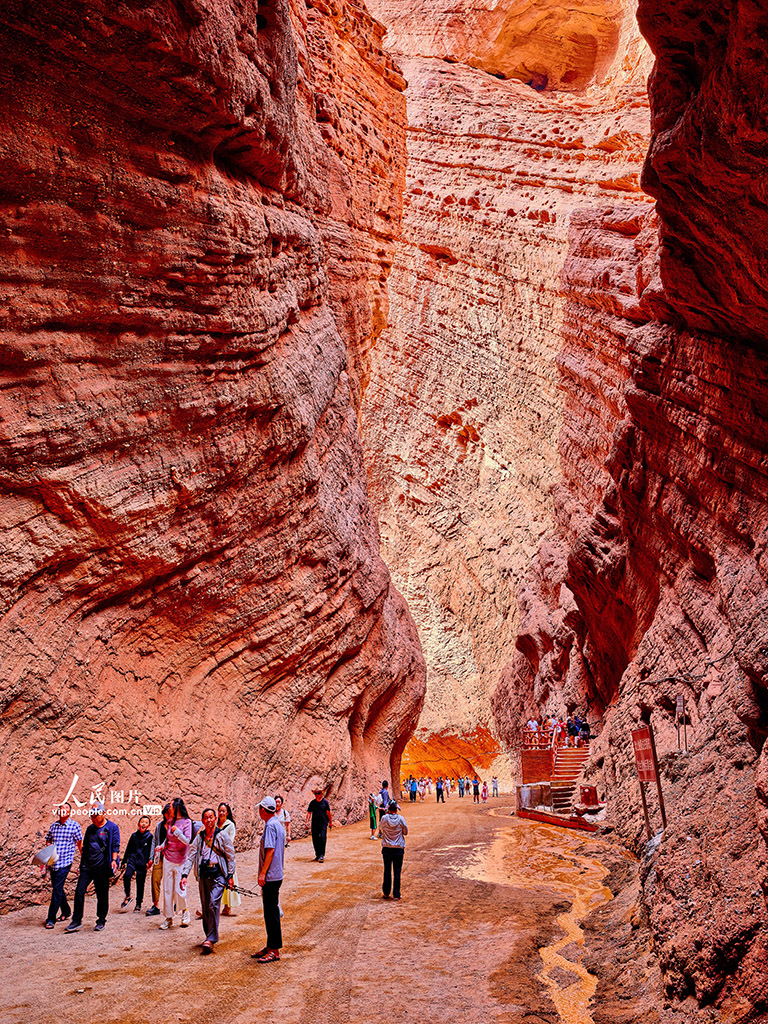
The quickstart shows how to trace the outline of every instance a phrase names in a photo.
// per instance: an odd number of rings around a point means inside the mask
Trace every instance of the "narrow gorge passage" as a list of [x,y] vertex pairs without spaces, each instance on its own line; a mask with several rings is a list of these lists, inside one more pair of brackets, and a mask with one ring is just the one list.
[[[5,918],[6,942],[0,965],[6,988],[1,1024],[49,1024],[99,1020],[101,1024],[140,1024],[156,1020],[201,1024],[239,1024],[257,1019],[265,1024],[403,1024],[412,1020],[428,1024],[546,1021],[556,1024],[592,1024],[586,1005],[595,983],[581,963],[580,919],[611,896],[604,883],[607,870],[596,851],[609,845],[588,843],[578,835],[511,818],[503,797],[492,810],[454,797],[445,805],[404,805],[410,829],[403,878],[402,903],[380,899],[381,867],[380,843],[370,841],[364,824],[349,825],[331,832],[326,864],[313,864],[309,840],[293,842],[288,853],[283,903],[285,950],[280,964],[261,969],[248,956],[264,938],[260,901],[245,899],[235,918],[222,919],[221,943],[214,958],[199,960],[200,924],[163,933],[144,915],[111,913],[106,933],[65,935],[59,928],[40,942],[39,908],[27,908]],[[256,855],[250,852],[239,858],[241,885],[255,884]],[[33,965],[38,984],[31,988],[27,969]]]

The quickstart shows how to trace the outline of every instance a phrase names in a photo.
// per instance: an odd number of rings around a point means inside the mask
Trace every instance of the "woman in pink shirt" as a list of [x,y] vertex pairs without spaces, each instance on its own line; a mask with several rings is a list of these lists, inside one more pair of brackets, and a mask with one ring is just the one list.
[[167,826],[167,836],[163,849],[163,903],[164,921],[160,926],[161,931],[169,929],[173,923],[174,908],[181,913],[181,927],[187,927],[191,921],[187,906],[185,890],[181,885],[183,868],[187,853],[187,849],[192,839],[192,824],[182,798],[173,799],[172,806],[173,813]]

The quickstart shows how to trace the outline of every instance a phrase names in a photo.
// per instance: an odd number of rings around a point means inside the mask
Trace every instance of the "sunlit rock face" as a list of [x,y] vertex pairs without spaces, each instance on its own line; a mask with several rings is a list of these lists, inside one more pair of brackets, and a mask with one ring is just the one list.
[[504,0],[496,2],[429,0],[419,3],[396,0],[377,0],[370,7],[388,29],[386,44],[388,48],[402,54],[438,57],[477,68],[491,74],[532,84],[536,89],[581,90],[608,76],[626,40],[624,34],[634,16],[633,7],[624,0],[576,0],[566,6],[534,0]]
[[370,348],[386,317],[386,281],[401,213],[405,112],[401,77],[379,46],[382,31],[360,8],[337,4],[154,2],[140,5],[9,0],[0,12],[3,209],[0,429],[0,592],[1,798],[13,831],[3,844],[3,900],[30,891],[25,865],[34,837],[78,774],[73,798],[85,803],[92,791],[155,803],[181,792],[195,812],[221,798],[236,806],[243,841],[249,837],[255,793],[285,789],[289,806],[301,806],[312,783],[327,785],[340,817],[358,812],[371,781],[394,770],[423,700],[424,667],[413,623],[379,556],[377,528],[367,498],[356,415]]
[[[384,557],[417,622],[428,665],[428,695],[417,736],[426,747],[435,733],[434,763],[448,771],[450,739],[491,724],[490,698],[513,651],[518,625],[516,589],[541,540],[554,527],[552,490],[560,477],[558,443],[564,412],[557,357],[562,345],[568,304],[562,281],[573,214],[584,206],[620,211],[616,219],[639,217],[652,203],[639,189],[639,175],[648,140],[648,111],[644,85],[651,58],[626,10],[605,9],[619,41],[608,73],[581,93],[538,91],[517,80],[501,80],[484,70],[443,60],[455,50],[415,31],[436,26],[439,13],[416,5],[372,5],[401,51],[396,58],[408,83],[408,169],[403,229],[390,279],[391,318],[373,356],[371,383],[364,397],[362,420],[371,492],[381,526]],[[483,14],[469,4],[454,38],[484,42]],[[506,751],[488,768],[511,782],[511,767]],[[588,266],[596,278],[612,273],[611,253]],[[520,14],[520,34],[528,33],[528,15]],[[506,7],[510,20],[518,6]]]
[[[686,1010],[713,1003],[726,1019],[762,1020],[766,1006],[765,850],[768,833],[768,772],[763,744],[768,731],[767,502],[768,375],[762,290],[766,213],[752,198],[760,188],[755,140],[764,125],[764,75],[753,63],[765,14],[754,5],[732,5],[710,16],[704,9],[643,0],[637,14],[658,59],[649,85],[654,129],[643,181],[658,201],[659,219],[588,209],[573,220],[562,280],[568,305],[558,361],[564,416],[558,442],[561,476],[553,493],[556,527],[543,541],[519,593],[521,618],[517,649],[494,701],[498,728],[512,741],[527,708],[587,709],[600,731],[586,775],[604,794],[619,835],[640,852],[646,836],[629,732],[649,720],[654,726],[669,820],[656,857],[643,873],[643,896],[666,991],[673,1000],[690,999]],[[677,696],[686,698],[689,754],[679,754],[674,715]],[[654,793],[649,795],[654,829],[661,824]],[[594,267],[607,259],[611,273],[596,277]]]

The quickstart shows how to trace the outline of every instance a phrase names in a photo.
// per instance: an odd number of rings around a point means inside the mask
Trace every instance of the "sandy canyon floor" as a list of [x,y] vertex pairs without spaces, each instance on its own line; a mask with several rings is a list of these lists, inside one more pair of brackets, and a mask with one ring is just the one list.
[[[95,904],[87,900],[84,930],[71,935],[43,930],[44,908],[27,908],[1,919],[2,1024],[64,1024],[71,1021],[106,1024],[244,1024],[254,1022],[289,1024],[406,1024],[471,1024],[534,1021],[592,1024],[588,1004],[596,983],[582,963],[580,920],[609,899],[606,863],[621,856],[616,849],[564,830],[511,818],[508,797],[479,806],[454,797],[445,805],[404,805],[409,831],[401,903],[381,900],[381,844],[371,841],[364,823],[332,830],[325,864],[315,864],[308,839],[290,844],[283,893],[285,947],[281,963],[260,967],[249,956],[265,939],[260,900],[245,898],[233,918],[222,918],[221,940],[214,957],[200,958],[201,926],[194,918],[190,928],[159,932],[156,918],[116,911],[122,892],[113,888],[107,930],[94,935]],[[255,889],[257,853],[238,855],[240,885]],[[190,906],[199,906],[195,891]]]

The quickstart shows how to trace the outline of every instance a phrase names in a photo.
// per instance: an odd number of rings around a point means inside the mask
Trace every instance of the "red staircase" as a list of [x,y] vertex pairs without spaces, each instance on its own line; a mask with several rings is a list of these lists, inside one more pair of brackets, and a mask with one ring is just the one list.
[[577,779],[581,773],[589,755],[589,744],[587,743],[580,747],[560,747],[556,749],[551,778],[551,787],[553,808],[557,813],[570,814],[573,805]]

